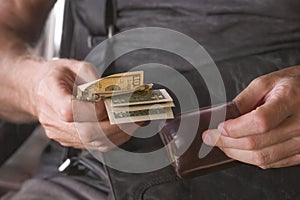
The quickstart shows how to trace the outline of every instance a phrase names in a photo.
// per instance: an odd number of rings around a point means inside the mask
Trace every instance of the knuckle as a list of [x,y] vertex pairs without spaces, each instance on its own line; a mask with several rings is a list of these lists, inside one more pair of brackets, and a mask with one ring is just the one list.
[[39,122],[44,126],[45,126],[49,125],[49,121],[47,119],[44,115],[39,115]]
[[261,145],[261,141],[259,137],[253,136],[246,139],[246,141],[245,148],[249,150],[252,150],[259,149]]
[[232,159],[236,159],[234,155],[233,154],[229,152],[224,149],[222,151],[224,152],[226,156]]
[[263,88],[267,87],[268,83],[268,81],[265,76],[260,76],[262,77],[259,77],[255,79],[252,81],[251,80],[250,86],[252,86],[256,88]]
[[45,130],[45,132],[48,138],[52,139],[56,139],[57,137],[57,136],[53,131]]
[[258,109],[254,111],[253,117],[252,122],[253,120],[253,125],[254,125],[258,133],[264,133],[270,130],[270,123],[266,116],[265,112],[263,112],[259,107]]
[[90,131],[82,131],[80,135],[80,139],[83,140],[84,143],[89,143],[93,144],[91,143],[95,142],[95,139],[93,135]]
[[223,127],[218,128],[225,132],[226,130],[226,134],[227,134],[231,137],[235,137],[236,133],[235,135],[231,124],[227,122],[231,121],[229,120],[227,121],[225,121],[222,126]]
[[262,166],[257,166],[260,168],[264,170],[271,168],[270,167],[266,165],[260,165]]
[[265,166],[269,163],[270,159],[270,154],[266,152],[262,151],[256,151],[258,152],[254,152],[254,164],[258,166]]
[[107,146],[100,146],[102,147],[98,147],[98,150],[105,153],[106,152],[108,152],[111,148]]
[[215,141],[218,142],[221,147],[225,147],[229,145],[220,137]]
[[89,144],[94,147],[98,148],[104,145],[103,141],[99,140],[95,141],[91,141]]
[[63,142],[59,142],[60,145],[66,147],[71,147],[72,145],[68,143]]
[[225,148],[219,147],[220,150],[224,153],[225,153],[226,156],[230,158],[233,158],[234,159],[233,155],[229,152],[231,151],[229,151]]
[[72,121],[73,117],[73,115],[71,110],[72,109],[68,107],[64,107],[62,108],[61,108],[59,112],[60,114],[61,119],[64,121],[68,122]]
[[[288,99],[284,98],[283,98],[280,100],[279,101],[277,105],[277,109],[279,113],[290,113],[290,109],[291,111],[290,106],[294,103],[291,103]],[[293,105],[292,107],[294,107]]]
[[292,107],[296,107],[298,104],[298,102],[293,99],[296,98],[296,100],[299,96],[299,92],[300,92],[298,85],[297,87],[296,84],[292,83],[288,84],[286,84],[284,89],[283,87],[283,89],[284,95],[282,99],[285,99],[286,101],[284,105],[285,105],[286,108],[288,105]]
[[114,125],[110,125],[104,124],[106,125],[102,125],[101,127],[103,131],[106,136],[113,135],[121,131],[122,130],[118,127],[120,126]]

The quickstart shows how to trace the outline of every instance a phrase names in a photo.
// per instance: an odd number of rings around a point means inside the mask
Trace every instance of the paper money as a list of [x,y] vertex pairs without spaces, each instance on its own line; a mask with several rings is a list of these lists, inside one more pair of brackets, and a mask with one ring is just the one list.
[[76,98],[81,100],[90,101],[97,101],[101,100],[101,96],[110,96],[115,92],[124,92],[129,91],[127,92],[133,91],[137,89],[141,86],[144,85],[144,72],[142,71],[137,71],[133,72],[130,72],[117,74],[109,76],[81,85],[77,87],[77,94]]
[[175,107],[175,104],[172,102],[167,102],[151,104],[142,105],[128,106],[120,106],[114,107],[113,108],[112,103],[110,98],[108,98],[104,100],[104,101],[106,108],[109,108],[109,110],[118,112],[125,111],[133,111],[142,110],[151,109],[162,108]]
[[143,91],[125,94],[115,95],[111,97],[113,107],[124,106],[128,106],[146,104],[160,103],[167,102],[171,102],[173,101],[169,94],[167,93],[165,89],[160,89],[158,90],[153,90]]
[[171,108],[175,106],[171,97],[165,89],[160,89],[152,90],[153,84],[144,84],[144,71],[137,71],[135,72],[131,72],[112,75],[92,82],[81,85],[77,87],[77,94],[76,98],[80,100],[96,102],[102,100],[104,100],[105,105],[108,115],[111,124],[117,124],[153,120],[174,118],[173,113]]
[[146,91],[152,89],[153,85],[154,84],[144,84],[146,85],[142,85],[132,90],[128,90],[118,91],[109,92],[105,93],[106,92],[101,93],[97,93],[97,97],[99,97],[99,98],[91,100],[89,101],[93,101],[96,102],[103,99],[112,97],[114,95],[127,94],[139,91]]
[[136,122],[153,120],[164,119],[169,119],[174,118],[172,110],[169,106],[168,108],[160,108],[148,109],[132,111],[113,111],[108,108],[108,114],[110,121],[111,124],[118,124]]
[[171,107],[175,106],[172,99],[169,95],[166,90],[162,89],[157,90],[153,90],[136,92],[129,94],[114,95],[110,98],[104,100],[108,115],[111,124],[117,124],[135,122],[152,120],[165,119],[169,119],[174,117]]

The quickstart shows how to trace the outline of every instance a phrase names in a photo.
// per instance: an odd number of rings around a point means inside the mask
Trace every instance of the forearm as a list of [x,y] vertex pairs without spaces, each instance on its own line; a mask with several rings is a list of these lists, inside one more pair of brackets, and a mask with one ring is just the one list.
[[38,63],[43,61],[36,61],[24,55],[18,56],[14,59],[10,59],[8,55],[6,58],[1,58],[0,68],[0,91],[1,89],[0,102],[1,105],[0,110],[0,117],[10,121],[21,122],[32,121],[36,120],[36,112],[34,108],[34,100],[33,96],[36,85],[38,82],[35,75],[42,72],[38,68]]
[[[42,67],[43,62],[31,54],[31,46],[36,40],[42,29],[45,20],[50,9],[54,2],[55,1],[37,1],[39,0],[23,1],[15,0],[11,1],[2,2],[0,9],[0,62],[0,89],[1,93],[0,98],[0,118],[4,118],[8,120],[20,122],[36,120],[36,112],[34,109],[34,103],[33,95],[37,82],[38,74],[44,73]],[[36,6],[41,6],[41,8],[36,8]]]

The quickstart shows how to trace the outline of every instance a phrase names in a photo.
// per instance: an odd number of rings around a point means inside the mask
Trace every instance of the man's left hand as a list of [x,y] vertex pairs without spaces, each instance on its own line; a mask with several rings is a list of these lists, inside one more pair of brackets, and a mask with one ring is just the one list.
[[238,118],[226,121],[218,126],[218,129],[205,131],[203,135],[203,140],[206,144],[219,147],[227,156],[240,161],[258,166],[263,169],[270,168],[278,168],[300,164],[300,66],[295,66],[274,72],[258,78],[251,82],[249,86],[239,95],[234,100],[243,115]]

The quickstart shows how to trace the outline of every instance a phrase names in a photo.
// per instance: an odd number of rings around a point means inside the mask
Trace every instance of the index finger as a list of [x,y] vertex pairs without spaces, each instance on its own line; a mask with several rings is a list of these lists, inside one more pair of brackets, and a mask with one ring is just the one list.
[[262,105],[258,107],[254,110],[250,112],[245,114],[238,118],[226,121],[219,125],[218,129],[223,135],[235,138],[238,138],[251,135],[264,133],[274,128],[279,125],[282,121],[291,115],[292,111],[288,104],[283,101],[283,98],[274,97],[268,100]]

